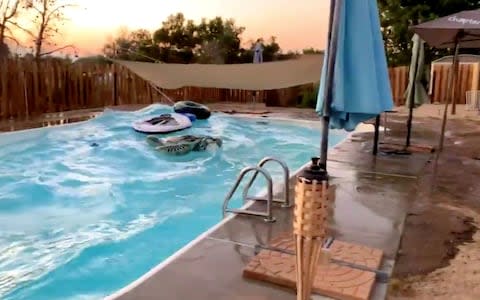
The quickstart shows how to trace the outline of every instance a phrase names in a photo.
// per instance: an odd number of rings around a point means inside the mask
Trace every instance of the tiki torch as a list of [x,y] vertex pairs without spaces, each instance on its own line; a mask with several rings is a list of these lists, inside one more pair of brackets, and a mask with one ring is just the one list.
[[[328,175],[324,168],[318,164],[320,158],[312,158],[312,162],[310,166],[303,170],[297,177],[295,188],[295,201],[293,227],[293,231],[296,244],[296,268],[297,300],[306,300],[310,298],[312,286],[321,254],[322,244],[327,236],[328,224],[330,218],[333,198],[329,195]],[[321,260],[325,263],[325,258]]]

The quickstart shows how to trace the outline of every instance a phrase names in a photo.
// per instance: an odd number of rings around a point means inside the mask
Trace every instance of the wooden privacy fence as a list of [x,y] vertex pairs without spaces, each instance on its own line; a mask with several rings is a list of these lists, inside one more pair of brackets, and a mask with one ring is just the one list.
[[170,90],[153,87],[146,81],[122,66],[103,64],[68,64],[60,60],[45,60],[38,62],[21,59],[2,59],[0,63],[0,119],[31,117],[47,113],[89,108],[97,108],[115,105],[164,103],[171,103],[168,99],[175,101],[188,99],[200,102],[215,102],[222,101],[247,102],[252,101],[254,93],[258,102],[264,102],[266,94],[263,90],[256,92],[241,90],[231,90],[227,89],[187,87],[179,89]]
[[[460,64],[457,76],[457,80],[454,84],[455,94],[455,103],[460,104],[466,104],[466,92],[470,90],[479,90],[480,63],[469,63],[467,64]],[[448,88],[448,78],[452,70],[451,64],[433,64],[430,81],[429,84],[432,86],[427,88],[427,92],[430,90],[429,96],[432,103],[444,103],[448,100],[450,96]],[[393,98],[396,105],[404,105],[406,100],[404,94],[408,84],[408,76],[409,68],[405,66],[400,67],[390,68],[389,72],[391,81]]]
[[30,117],[44,113],[89,108],[94,108],[120,104],[126,104],[149,103],[161,101],[159,93],[143,80],[126,70],[120,69],[115,77],[113,65],[92,64],[86,65],[67,64],[59,60],[47,60],[36,63],[34,61],[6,59],[0,61],[0,119],[20,117]]
[[[301,87],[293,87],[279,90],[255,91],[228,89],[188,87],[170,90],[153,87],[146,81],[122,66],[103,64],[68,64],[61,60],[43,60],[38,62],[22,59],[2,59],[0,63],[0,119],[32,117],[47,113],[89,108],[98,108],[115,105],[163,103],[170,103],[167,97],[175,101],[188,99],[199,102],[223,102],[227,101],[244,103],[253,101],[262,102],[268,105],[295,106],[300,98]],[[479,68],[478,63],[468,65],[461,65],[457,83],[457,103],[465,103],[465,91],[478,88]],[[389,70],[393,96],[396,105],[403,105],[405,101],[404,93],[408,83],[408,67],[396,67]],[[434,66],[432,82],[432,100],[442,102],[446,101],[448,71],[449,65]]]
[[[470,63],[468,64],[459,64],[459,68],[456,81],[454,84],[455,96],[455,103],[460,104],[466,104],[466,92],[470,90],[478,90],[479,86],[479,63]],[[451,95],[448,90],[448,78],[452,68],[451,64],[435,64],[433,67],[433,72],[431,80],[432,87],[431,100],[433,102],[444,103]]]
[[393,99],[396,106],[405,104],[405,96],[404,98],[405,91],[408,85],[408,67],[404,66],[400,66],[402,67],[389,68],[389,73]]

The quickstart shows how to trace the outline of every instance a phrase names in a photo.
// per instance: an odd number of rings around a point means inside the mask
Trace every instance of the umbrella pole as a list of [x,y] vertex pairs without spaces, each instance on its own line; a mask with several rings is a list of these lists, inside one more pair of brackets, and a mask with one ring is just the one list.
[[447,99],[445,105],[442,123],[440,140],[438,150],[441,151],[443,150],[444,138],[446,126],[447,118],[448,106],[450,101],[454,101],[453,97],[454,93],[452,93],[454,89],[453,86],[457,76],[458,57],[460,44],[457,36],[456,40],[455,41],[455,51],[453,59],[452,72],[451,76],[449,76],[448,89],[448,90],[451,94],[450,95],[450,99]]
[[379,132],[381,114],[377,115],[375,122],[374,142],[373,149],[373,153],[371,153],[375,156],[377,155],[378,151]]
[[324,94],[324,100],[322,124],[322,136],[320,154],[320,166],[326,170],[327,160],[330,115],[331,109],[333,80],[337,48],[338,37],[338,29],[339,25],[338,22],[341,4],[341,0],[331,0],[330,15],[330,22],[329,29],[327,70],[326,75],[327,76]]
[[415,88],[416,83],[415,82],[417,74],[417,68],[415,67],[413,78],[414,78],[412,85],[411,91],[409,95],[409,112],[407,124],[407,134],[405,150],[407,150],[410,145],[411,141],[411,133],[413,116]]

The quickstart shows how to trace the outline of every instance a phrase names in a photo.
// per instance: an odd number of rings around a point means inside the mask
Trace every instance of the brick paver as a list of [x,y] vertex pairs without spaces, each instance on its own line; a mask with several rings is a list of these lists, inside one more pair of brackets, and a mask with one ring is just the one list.
[[[357,244],[354,244],[341,241],[335,240],[330,249],[332,258],[368,267],[372,269],[376,269],[380,267],[383,255],[383,252],[379,249],[372,248]],[[277,248],[294,252],[295,250],[295,241],[292,233],[283,233],[274,238],[270,243],[271,246]]]
[[[315,293],[340,299],[351,300],[360,300],[369,299],[372,290],[375,282],[375,274],[372,272],[364,271],[339,265],[332,263],[325,265],[319,265],[313,285],[312,290]],[[296,274],[295,276],[295,257],[291,255],[275,251],[267,250],[263,250],[251,260],[244,270],[244,276],[248,278],[266,281],[295,289]],[[381,250],[339,241],[334,241],[331,248],[332,258],[361,265],[374,269],[379,268],[383,254]],[[294,251],[294,242],[292,234],[284,234],[271,241],[271,246],[286,250]]]

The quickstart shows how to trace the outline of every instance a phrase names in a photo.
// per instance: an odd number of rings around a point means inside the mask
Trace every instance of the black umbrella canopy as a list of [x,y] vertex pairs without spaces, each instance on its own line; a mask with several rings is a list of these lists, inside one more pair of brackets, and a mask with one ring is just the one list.
[[469,10],[460,12],[420,24],[412,27],[413,31],[419,35],[427,44],[436,48],[454,48],[457,41],[461,46],[461,48],[480,48],[480,9],[475,10]]

